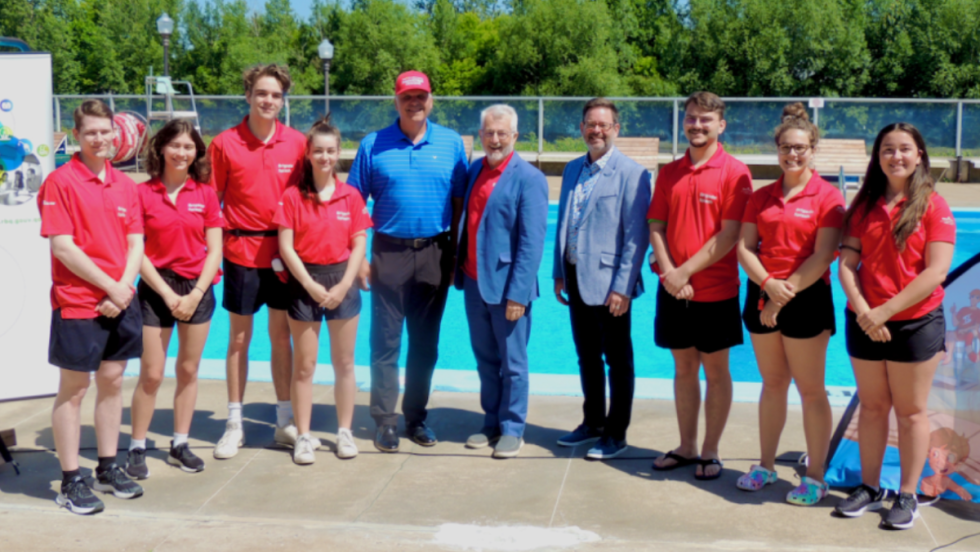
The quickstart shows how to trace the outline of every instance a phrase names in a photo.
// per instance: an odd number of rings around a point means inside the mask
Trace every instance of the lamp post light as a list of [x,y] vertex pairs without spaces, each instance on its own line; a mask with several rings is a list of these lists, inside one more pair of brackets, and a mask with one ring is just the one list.
[[329,114],[330,110],[329,101],[329,79],[330,67],[334,54],[334,45],[326,38],[318,45],[318,53],[323,63],[325,88],[325,104],[326,114]]
[[169,54],[170,36],[172,35],[174,27],[174,21],[165,12],[156,20],[157,29],[162,38],[164,53],[164,76],[169,76]]

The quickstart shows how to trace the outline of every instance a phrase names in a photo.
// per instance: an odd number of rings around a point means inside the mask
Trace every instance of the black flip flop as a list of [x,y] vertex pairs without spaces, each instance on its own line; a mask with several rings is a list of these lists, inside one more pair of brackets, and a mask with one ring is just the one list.
[[[698,463],[702,466],[702,475],[694,474],[695,479],[704,481],[717,479],[720,477],[723,470],[723,463],[718,459],[698,459]],[[704,473],[704,468],[711,465],[715,465],[719,466],[719,470],[716,474],[708,476],[703,475]]]
[[658,471],[670,471],[679,468],[692,465],[697,464],[701,461],[699,457],[687,458],[679,455],[672,451],[670,451],[664,455],[665,458],[675,460],[674,464],[668,466],[660,467],[655,463],[652,465],[652,469]]

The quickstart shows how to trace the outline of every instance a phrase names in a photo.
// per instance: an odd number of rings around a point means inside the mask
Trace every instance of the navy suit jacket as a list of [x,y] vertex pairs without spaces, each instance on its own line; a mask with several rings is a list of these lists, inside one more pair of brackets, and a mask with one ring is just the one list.
[[[651,199],[651,175],[646,169],[616,149],[598,178],[581,217],[577,245],[577,263],[575,267],[580,294],[585,304],[593,306],[604,305],[611,291],[634,298],[642,294],[643,288],[640,272],[649,242],[649,232],[646,215]],[[587,156],[583,156],[568,163],[563,174],[554,255],[553,277],[566,279],[564,258],[566,252],[569,218],[573,200],[573,191]]]
[[488,200],[478,227],[475,251],[468,251],[468,230],[467,219],[470,208],[470,197],[475,182],[483,167],[483,158],[473,162],[469,168],[463,215],[460,222],[458,258],[455,274],[455,287],[463,289],[464,274],[462,268],[468,255],[476,255],[479,289],[484,301],[489,304],[502,304],[508,299],[526,306],[539,296],[537,274],[542,257],[547,229],[548,207],[548,184],[544,174],[524,160],[515,152],[500,177]]

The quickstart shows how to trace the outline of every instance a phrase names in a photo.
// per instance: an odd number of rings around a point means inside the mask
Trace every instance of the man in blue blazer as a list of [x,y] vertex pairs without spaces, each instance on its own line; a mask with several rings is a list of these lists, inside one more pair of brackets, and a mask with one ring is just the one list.
[[542,173],[513,152],[517,136],[517,114],[510,106],[500,104],[489,107],[481,113],[480,137],[486,157],[471,164],[464,203],[465,209],[460,225],[455,287],[463,290],[472,346],[481,383],[481,405],[485,412],[484,428],[467,439],[466,447],[480,448],[495,444],[493,456],[501,458],[517,457],[523,443],[529,391],[527,346],[531,327],[531,302],[539,296],[537,273],[543,254],[548,212],[548,184]]
[[[649,242],[646,213],[651,200],[651,174],[616,149],[614,143],[619,131],[618,111],[612,101],[597,97],[585,104],[580,129],[589,150],[588,154],[569,163],[563,173],[554,256],[554,292],[559,303],[569,306],[573,337],[578,355],[584,399],[584,421],[574,431],[558,440],[560,446],[575,446],[598,442],[586,452],[587,457],[595,459],[613,458],[626,450],[626,431],[630,421],[634,387],[634,364],[631,331],[630,302],[644,291],[640,271]],[[610,407],[606,413],[606,377],[603,356],[609,367]]]

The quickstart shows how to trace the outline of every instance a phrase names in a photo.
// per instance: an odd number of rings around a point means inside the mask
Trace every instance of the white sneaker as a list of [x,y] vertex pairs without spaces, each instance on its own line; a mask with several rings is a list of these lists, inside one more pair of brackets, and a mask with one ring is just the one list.
[[282,427],[277,426],[275,430],[274,439],[275,443],[287,447],[294,447],[297,441],[298,435],[298,431],[293,418],[290,418],[286,426]]
[[314,439],[306,435],[298,437],[294,446],[293,459],[295,464],[306,465],[314,463],[315,459],[315,455],[316,443],[314,443]]
[[354,441],[350,430],[345,428],[338,429],[337,440],[336,456],[341,459],[348,459],[356,457],[359,451]]
[[225,432],[215,447],[213,455],[217,459],[228,459],[237,455],[239,448],[244,445],[244,436],[241,422],[227,421]]

